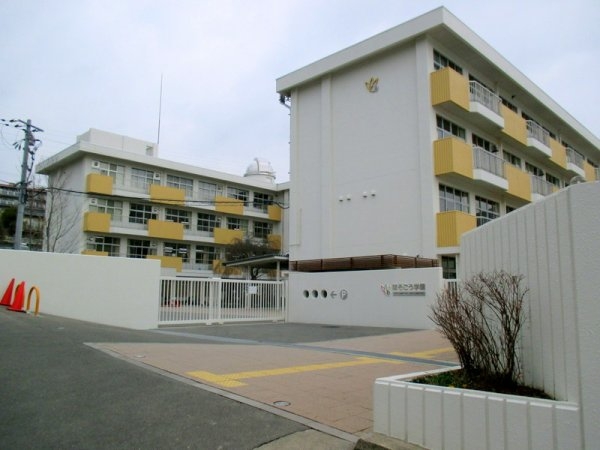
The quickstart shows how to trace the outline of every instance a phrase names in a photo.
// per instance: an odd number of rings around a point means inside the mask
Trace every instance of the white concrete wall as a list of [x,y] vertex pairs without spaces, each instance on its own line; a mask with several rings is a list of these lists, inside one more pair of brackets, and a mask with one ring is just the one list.
[[600,303],[598,299],[600,288],[600,182],[573,185],[539,202],[529,205],[464,235],[461,242],[461,279],[474,273],[499,269],[525,276],[525,284],[529,289],[527,308],[529,317],[523,333],[523,365],[525,380],[559,399],[580,404],[583,420],[582,428],[584,448],[596,448],[600,440],[600,385],[597,380],[600,369]]
[[[392,327],[422,329],[429,329],[435,327],[428,318],[430,307],[442,285],[441,268],[427,268],[425,269],[401,269],[314,273],[290,272],[289,281],[289,321],[294,322],[347,325]],[[415,284],[425,284],[425,294],[393,295]],[[348,295],[343,299],[342,291]]]
[[[15,277],[15,285],[22,281],[26,283],[25,302],[30,288],[37,285],[41,295],[40,314],[47,314],[110,325],[136,329],[147,329],[156,328],[158,323],[160,262],[155,260],[134,259],[7,250],[0,250],[0,288],[3,294],[11,279]],[[33,294],[32,301],[36,300]]]
[[401,376],[376,379],[374,387],[374,431],[433,450],[464,449],[482,450],[509,449],[552,450],[595,448],[582,446],[580,412],[578,404],[462,389],[435,386],[406,382],[406,377],[414,378],[424,373],[417,373]]
[[[434,214],[437,188],[432,177],[432,137],[435,130],[435,117],[430,107],[428,73],[431,49],[425,41],[411,42],[300,87],[292,93],[291,132],[291,179],[290,260],[296,260],[384,254],[399,254],[435,256]],[[377,92],[369,92],[364,84],[374,76],[379,79]]]

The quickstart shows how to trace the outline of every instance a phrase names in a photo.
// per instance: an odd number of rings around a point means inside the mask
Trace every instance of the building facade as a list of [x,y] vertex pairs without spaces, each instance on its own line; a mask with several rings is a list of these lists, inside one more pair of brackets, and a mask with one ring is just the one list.
[[249,166],[245,176],[238,176],[159,159],[157,144],[93,129],[77,137],[77,143],[37,165],[37,172],[48,176],[48,195],[46,218],[51,226],[46,244],[49,251],[123,257],[160,259],[164,272],[190,276],[239,275],[239,271],[230,273],[222,265],[226,246],[237,239],[250,238],[258,242],[268,243],[275,253],[285,252],[287,246],[285,225],[288,190],[287,184],[275,184],[275,174],[268,162],[255,158]]
[[[41,250],[43,239],[46,190],[43,188],[29,187],[27,190],[27,195],[24,212],[22,240],[22,247],[32,250]],[[12,208],[15,213],[19,203],[20,187],[15,184],[0,184],[0,216]],[[4,234],[1,238],[0,243],[0,247],[12,248],[14,244],[14,230],[4,229]]]
[[388,254],[416,256],[437,259],[442,267],[444,278],[456,278],[461,234],[548,195],[572,183],[599,180],[600,141],[499,54],[446,9],[442,7],[277,79],[277,92],[291,110],[291,174],[289,236],[290,263]]

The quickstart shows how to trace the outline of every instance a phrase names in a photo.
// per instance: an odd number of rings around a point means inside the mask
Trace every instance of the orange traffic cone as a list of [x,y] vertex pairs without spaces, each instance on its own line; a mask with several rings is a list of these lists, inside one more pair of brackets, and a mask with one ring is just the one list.
[[14,289],[15,279],[13,278],[10,282],[0,302],[0,305],[5,306],[9,306],[12,302],[13,295]]
[[12,303],[9,307],[8,310],[21,312],[25,312],[23,309],[24,304],[24,300],[25,282],[23,281],[18,285],[16,290],[14,299]]

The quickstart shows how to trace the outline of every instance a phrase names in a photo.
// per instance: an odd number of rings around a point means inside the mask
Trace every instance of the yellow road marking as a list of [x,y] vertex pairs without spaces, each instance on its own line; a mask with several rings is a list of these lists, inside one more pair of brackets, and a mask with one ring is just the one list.
[[188,375],[198,379],[225,387],[238,387],[247,385],[248,384],[240,381],[255,378],[299,373],[340,368],[382,363],[403,364],[403,362],[391,360],[365,357],[359,357],[350,361],[294,366],[281,368],[224,374],[216,374],[211,372],[201,371],[197,371],[187,372]]
[[447,347],[445,348],[441,348],[435,349],[419,352],[408,353],[398,352],[394,352],[390,353],[391,355],[411,357],[417,358],[430,359],[440,354],[454,351],[453,347]]

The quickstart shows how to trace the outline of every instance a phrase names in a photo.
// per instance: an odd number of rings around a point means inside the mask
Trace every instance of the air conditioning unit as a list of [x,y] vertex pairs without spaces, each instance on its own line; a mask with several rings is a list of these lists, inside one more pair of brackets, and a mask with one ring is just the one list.
[[96,198],[90,198],[90,205],[97,205],[98,203],[98,199]]
[[160,180],[161,178],[161,177],[160,173],[154,173],[153,179],[156,180]]
[[150,248],[156,248],[157,246],[157,244],[153,242],[151,243],[150,244]]
[[92,168],[97,169],[101,168],[100,167],[100,162],[98,161],[93,161],[92,164]]

